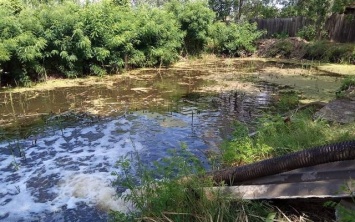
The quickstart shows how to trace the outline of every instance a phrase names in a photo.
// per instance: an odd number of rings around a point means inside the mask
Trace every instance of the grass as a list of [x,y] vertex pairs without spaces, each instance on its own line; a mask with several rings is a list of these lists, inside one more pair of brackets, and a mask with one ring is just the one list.
[[264,221],[270,214],[274,212],[272,207],[265,202],[253,202],[242,200],[233,200],[224,194],[217,192],[205,192],[204,187],[210,187],[214,185],[211,179],[201,176],[205,173],[199,160],[182,145],[181,147],[170,151],[170,155],[162,160],[151,165],[143,165],[137,155],[133,159],[127,158],[119,160],[118,164],[123,171],[114,173],[117,177],[116,184],[130,190],[130,193],[123,195],[124,199],[135,207],[133,211],[127,214],[120,212],[112,212],[111,217],[112,221],[148,221],[163,222],[195,221],[199,222],[210,221],[222,222],[235,221]]
[[350,89],[355,87],[355,76],[348,76],[348,77],[344,79],[341,86],[337,92],[336,93],[337,97],[342,97],[346,96],[347,90],[351,90]]
[[331,125],[322,120],[312,120],[313,111],[309,110],[299,112],[295,113],[291,116],[285,118],[279,115],[274,116],[268,115],[258,120],[257,132],[254,136],[250,136],[247,126],[239,123],[237,125],[232,140],[226,142],[222,149],[223,152],[222,157],[224,165],[240,165],[272,157],[277,156],[304,149],[327,144],[340,141],[350,140],[355,138],[355,124],[342,125],[336,124]]

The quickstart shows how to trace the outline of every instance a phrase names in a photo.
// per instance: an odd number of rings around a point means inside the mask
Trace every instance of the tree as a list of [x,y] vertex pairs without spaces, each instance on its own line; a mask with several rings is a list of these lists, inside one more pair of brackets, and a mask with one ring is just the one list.
[[174,1],[166,5],[166,9],[170,12],[172,12],[178,20],[180,24],[181,30],[185,33],[184,42],[184,50],[186,54],[200,54],[204,49],[208,42],[209,38],[208,32],[210,27],[215,19],[215,15],[212,10],[209,9],[207,4],[203,1],[197,1],[189,2],[185,4],[181,4],[176,1]]
[[[209,3],[209,7],[216,13],[216,16],[217,20],[226,21],[228,16],[231,16],[231,12],[233,11],[235,5],[235,1],[237,0],[209,0],[208,3]],[[243,0],[239,0],[237,1],[241,1]]]
[[264,34],[262,31],[258,31],[256,24],[252,24],[247,22],[239,23],[238,24],[234,23],[227,24],[223,22],[215,22],[211,28],[210,34],[212,43],[210,45],[210,50],[215,53],[232,56],[242,56],[250,53],[255,51],[255,41]]

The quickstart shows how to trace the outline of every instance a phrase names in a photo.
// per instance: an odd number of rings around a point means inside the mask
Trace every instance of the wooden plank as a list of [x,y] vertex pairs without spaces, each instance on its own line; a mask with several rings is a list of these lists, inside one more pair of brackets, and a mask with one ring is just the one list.
[[[341,161],[321,164],[309,167],[300,168],[286,172],[242,182],[237,186],[231,186],[208,188],[210,192],[221,192],[237,199],[241,198],[253,200],[258,199],[285,199],[308,198],[326,198],[349,197],[354,194],[355,188],[355,178],[355,160],[347,160]],[[347,186],[353,189],[351,191],[342,189]]]
[[206,192],[221,193],[235,199],[246,199],[250,200],[267,199],[288,199],[311,198],[337,198],[350,197],[354,195],[349,192],[342,190],[342,187],[345,185],[351,186],[351,181],[341,180],[329,180],[325,181],[308,182],[300,183],[276,184],[261,185],[229,186],[221,187],[205,188]]

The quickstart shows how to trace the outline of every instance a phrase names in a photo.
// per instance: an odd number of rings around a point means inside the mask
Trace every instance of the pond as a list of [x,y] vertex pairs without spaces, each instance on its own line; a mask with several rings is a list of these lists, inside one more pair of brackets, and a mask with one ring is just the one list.
[[[64,85],[48,89],[1,92],[0,120],[3,127],[0,145],[0,220],[9,221],[107,221],[109,210],[128,211],[130,207],[115,195],[118,191],[111,183],[116,178],[110,174],[121,170],[114,165],[120,157],[139,154],[141,161],[149,164],[166,156],[168,150],[180,147],[183,143],[209,167],[207,152],[218,152],[218,145],[232,133],[234,121],[239,121],[250,124],[258,117],[263,115],[279,99],[279,88],[273,79],[292,78],[280,76],[273,76],[262,70],[276,65],[259,62],[219,61],[160,70],[149,69],[138,71],[131,75],[112,76],[102,79],[96,79],[89,84],[89,79],[80,80],[76,86],[68,86]],[[324,91],[331,96],[339,85],[339,78],[324,76],[303,76],[302,82],[316,81],[318,85],[333,83]],[[297,87],[292,81],[285,82],[281,84]],[[311,83],[306,89],[313,90]],[[302,94],[302,87],[296,89]]]

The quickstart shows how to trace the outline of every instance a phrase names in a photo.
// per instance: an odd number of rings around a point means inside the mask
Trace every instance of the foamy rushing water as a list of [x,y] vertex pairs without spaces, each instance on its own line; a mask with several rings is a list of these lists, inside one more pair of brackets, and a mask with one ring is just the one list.
[[[114,178],[110,173],[117,170],[114,166],[119,157],[126,155],[131,152],[139,152],[143,149],[141,143],[137,141],[137,135],[133,135],[130,131],[132,124],[124,118],[92,126],[69,128],[64,131],[64,136],[60,131],[56,131],[42,138],[38,138],[37,143],[33,145],[33,141],[29,140],[0,144],[0,217],[6,221],[33,220],[45,219],[48,214],[75,209],[83,203],[87,206],[95,209],[107,211],[108,209],[126,212],[130,206],[115,196],[116,191],[112,184]],[[13,155],[12,152],[18,152],[20,146],[25,154],[26,158]]]
[[[179,147],[181,142],[185,142],[191,148],[201,155],[201,151],[209,147],[208,142],[216,141],[218,129],[211,131],[211,127],[219,115],[214,116],[209,113],[200,114],[192,119],[189,110],[187,114],[168,114],[144,113],[140,112],[116,119],[103,121],[89,126],[79,126],[65,129],[61,131],[47,132],[34,143],[34,139],[6,142],[0,143],[0,220],[11,221],[107,221],[107,211],[112,210],[124,212],[132,210],[131,204],[125,202],[117,196],[116,188],[111,185],[115,178],[111,173],[121,171],[114,165],[121,156],[131,156],[135,153],[140,153],[143,163],[149,163],[166,156],[167,149]],[[24,153],[25,157],[21,157],[20,153]]]

